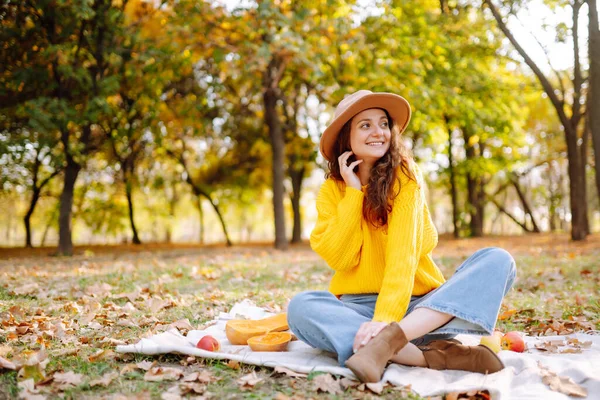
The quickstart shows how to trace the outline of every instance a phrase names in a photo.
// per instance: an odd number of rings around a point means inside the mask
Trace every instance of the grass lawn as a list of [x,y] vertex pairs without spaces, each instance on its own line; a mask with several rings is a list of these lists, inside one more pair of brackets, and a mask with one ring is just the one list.
[[[323,261],[305,245],[295,246],[286,252],[278,252],[268,246],[210,247],[150,245],[136,248],[126,246],[78,248],[77,255],[71,258],[48,256],[52,249],[0,249],[0,358],[19,364],[32,364],[22,368],[19,377],[15,371],[0,368],[0,399],[18,397],[18,381],[34,378],[38,384],[32,391],[53,398],[176,398],[175,392],[208,398],[289,399],[320,398],[344,399],[377,397],[419,399],[411,390],[386,387],[380,396],[363,387],[348,388],[335,394],[316,390],[323,380],[313,373],[306,378],[275,374],[271,369],[176,355],[157,356],[121,355],[113,351],[117,343],[134,343],[141,338],[164,330],[177,321],[181,330],[196,329],[245,297],[274,311],[283,311],[293,295],[304,290],[325,290],[332,274]],[[516,285],[505,300],[498,324],[498,329],[525,331],[532,335],[548,335],[600,329],[600,235],[593,235],[583,244],[571,244],[565,234],[460,240],[442,239],[433,256],[447,278],[475,250],[488,246],[504,247],[516,257],[518,272]],[[152,363],[156,366],[179,368],[190,381],[147,381],[145,369]]]

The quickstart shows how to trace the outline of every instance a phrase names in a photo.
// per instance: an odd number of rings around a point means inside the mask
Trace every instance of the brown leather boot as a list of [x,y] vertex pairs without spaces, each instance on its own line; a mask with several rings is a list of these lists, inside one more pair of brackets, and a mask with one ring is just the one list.
[[424,346],[418,346],[423,352],[423,354],[429,368],[439,370],[459,370],[489,374],[497,372],[501,370],[505,367],[503,363],[493,351],[484,345],[472,346],[466,346],[455,340],[436,340]]
[[408,343],[408,341],[403,331],[397,323],[390,323],[376,336],[347,360],[345,364],[356,376],[361,382],[380,382],[384,370],[389,360]]

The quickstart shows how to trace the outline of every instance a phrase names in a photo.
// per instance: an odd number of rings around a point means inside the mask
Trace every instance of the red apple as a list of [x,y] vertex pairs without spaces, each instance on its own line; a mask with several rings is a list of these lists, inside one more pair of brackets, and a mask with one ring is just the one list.
[[502,337],[501,344],[503,350],[510,350],[516,352],[523,352],[525,349],[525,343],[519,332],[515,331],[512,331],[507,333]]
[[197,348],[213,352],[215,351],[219,351],[220,349],[220,344],[218,340],[211,336],[210,335],[206,335],[201,338],[198,342],[196,346]]

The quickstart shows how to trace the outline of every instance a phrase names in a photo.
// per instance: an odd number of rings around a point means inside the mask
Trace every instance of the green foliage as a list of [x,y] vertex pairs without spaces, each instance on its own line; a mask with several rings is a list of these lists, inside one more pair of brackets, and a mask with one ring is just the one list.
[[[344,96],[359,89],[400,93],[413,105],[413,117],[405,136],[420,162],[437,164],[436,189],[449,191],[450,166],[455,174],[460,199],[466,199],[467,177],[477,180],[488,193],[505,183],[507,178],[545,160],[558,162],[567,156],[554,112],[526,74],[504,53],[503,37],[489,18],[470,2],[420,0],[415,2],[385,1],[366,11],[355,1],[299,2],[264,2],[230,9],[214,2],[186,0],[161,4],[138,0],[120,1],[88,1],[62,0],[58,2],[9,2],[0,6],[3,69],[0,74],[0,182],[5,193],[32,191],[36,159],[40,158],[39,179],[43,180],[72,161],[84,168],[83,176],[97,176],[99,181],[86,186],[85,208],[76,207],[76,215],[95,232],[114,234],[126,229],[127,211],[124,193],[152,194],[156,215],[173,216],[176,202],[198,188],[227,205],[253,210],[253,199],[260,199],[271,183],[271,151],[263,106],[265,74],[274,63],[281,67],[277,90],[277,111],[286,137],[285,167],[290,175],[302,172],[306,178],[322,161],[318,154],[318,138],[333,108]],[[529,192],[540,207],[558,206],[565,194],[539,184]],[[560,44],[569,38],[569,27],[562,22],[547,28]],[[526,1],[503,2],[505,15],[527,8]],[[466,228],[473,205],[464,204],[457,213]],[[549,10],[563,11],[567,1],[544,1]],[[453,165],[448,160],[449,131],[453,136]],[[195,186],[185,185],[188,175]]]

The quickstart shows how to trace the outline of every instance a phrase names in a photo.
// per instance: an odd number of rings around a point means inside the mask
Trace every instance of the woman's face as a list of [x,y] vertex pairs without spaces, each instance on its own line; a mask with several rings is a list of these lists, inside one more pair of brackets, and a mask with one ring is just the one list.
[[358,114],[351,119],[350,142],[351,148],[357,160],[363,159],[364,162],[372,164],[385,155],[389,148],[391,135],[388,118],[382,109],[367,109]]

